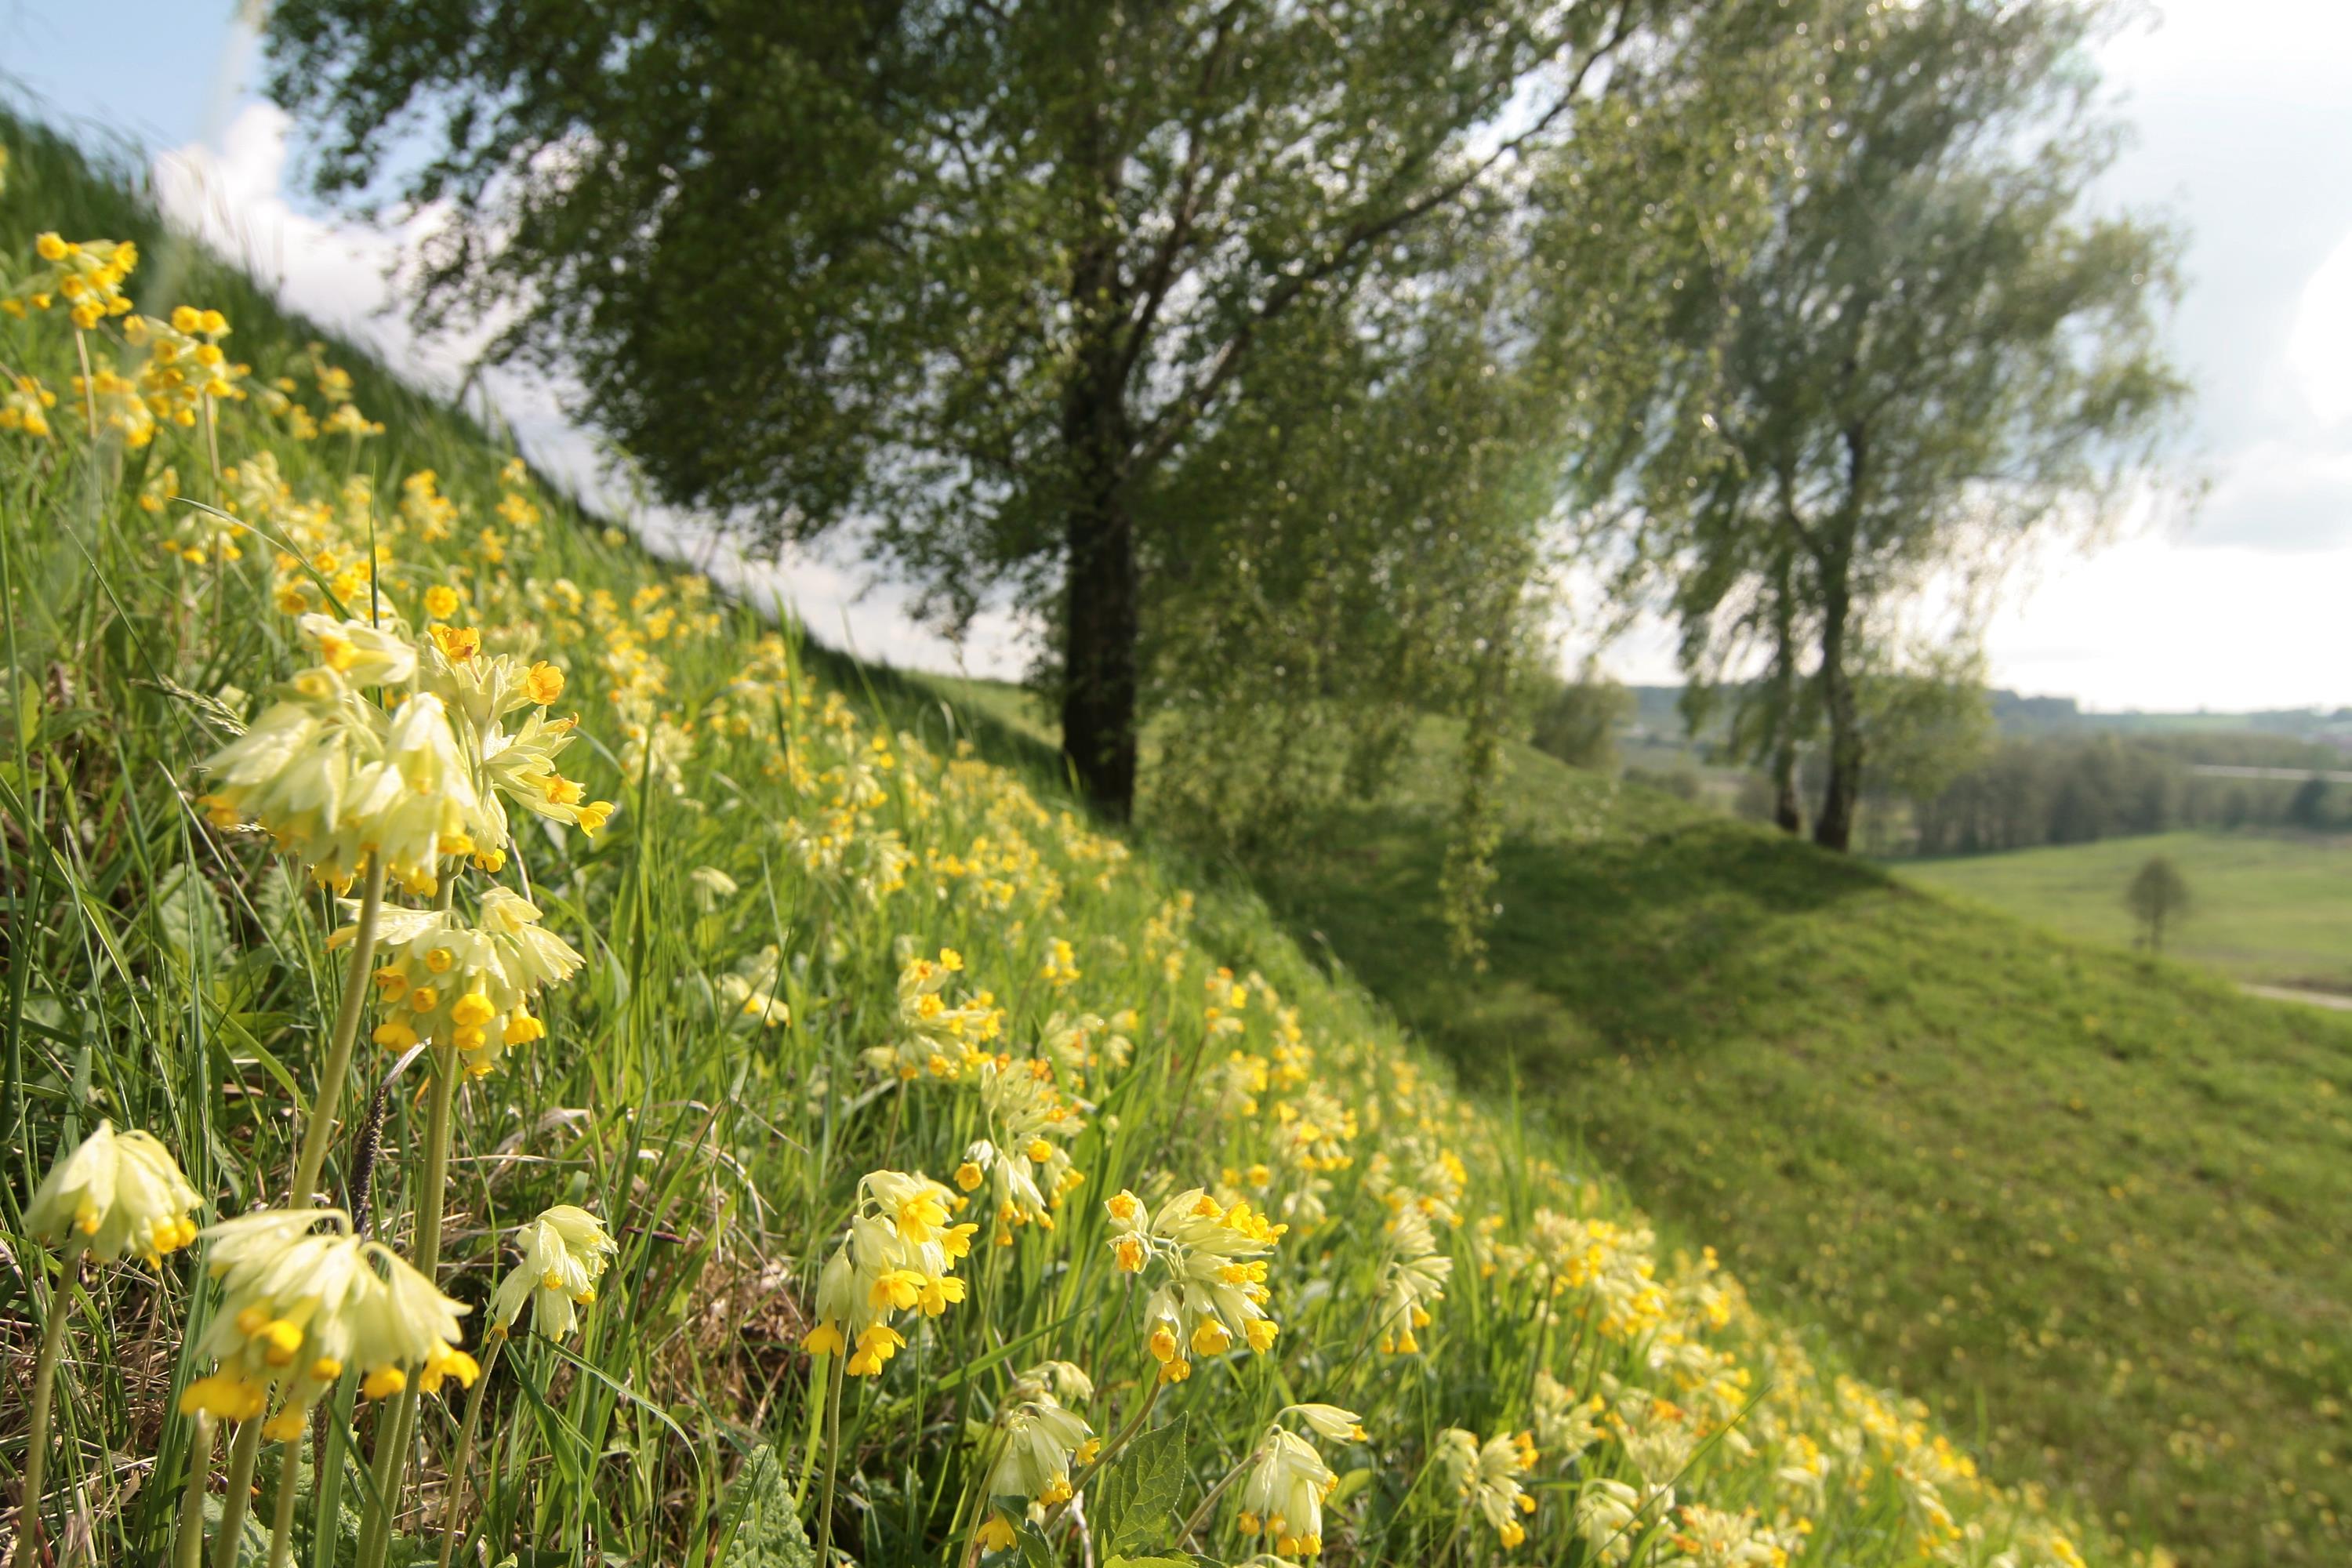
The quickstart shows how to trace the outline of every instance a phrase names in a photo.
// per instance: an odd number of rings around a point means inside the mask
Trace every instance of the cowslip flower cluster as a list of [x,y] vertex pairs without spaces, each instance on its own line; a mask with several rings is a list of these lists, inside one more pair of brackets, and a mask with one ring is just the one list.
[[0,310],[21,320],[31,310],[45,310],[62,299],[74,327],[84,331],[94,330],[103,320],[130,312],[132,303],[121,286],[139,261],[135,244],[100,239],[70,243],[55,232],[44,232],[36,237],[35,252],[43,266],[22,281],[9,297],[0,300]]
[[1010,1247],[1016,1228],[1033,1224],[1049,1231],[1055,1226],[1052,1212],[1085,1178],[1073,1165],[1066,1142],[1084,1128],[1084,1119],[1062,1099],[1055,1084],[1052,1065],[1041,1058],[980,1058],[971,1073],[991,1135],[969,1144],[955,1177],[957,1185],[969,1194],[987,1183],[994,1201],[995,1245]]
[[309,614],[299,625],[320,661],[285,685],[247,732],[205,761],[212,788],[204,800],[217,827],[259,826],[321,884],[347,888],[369,857],[381,855],[389,876],[413,894],[427,895],[438,889],[440,856],[467,851],[493,832],[441,698],[414,690],[390,713],[363,695],[361,687],[404,685],[417,672],[416,649],[394,633],[362,623]]
[[1333,1442],[1363,1442],[1366,1436],[1357,1414],[1330,1405],[1310,1404],[1287,1406],[1268,1427],[1241,1491],[1237,1526],[1245,1539],[1264,1535],[1267,1549],[1277,1557],[1288,1559],[1318,1557],[1323,1550],[1323,1504],[1338,1484],[1338,1478],[1309,1439],[1281,1426],[1283,1416],[1296,1415],[1316,1434]]
[[26,1232],[54,1245],[69,1242],[102,1262],[112,1262],[128,1252],[153,1267],[167,1254],[188,1246],[199,1234],[191,1214],[203,1203],[163,1143],[142,1130],[116,1132],[110,1121],[101,1121],[96,1131],[53,1165],[24,1213]]
[[1394,1212],[1388,1223],[1390,1254],[1382,1268],[1374,1319],[1383,1353],[1417,1353],[1420,1348],[1416,1331],[1432,1321],[1428,1305],[1440,1300],[1453,1268],[1453,1258],[1439,1252],[1430,1223],[1422,1210],[1409,1206]]
[[224,1300],[197,1351],[215,1362],[212,1373],[190,1384],[181,1400],[184,1413],[207,1412],[227,1422],[260,1416],[275,1391],[284,1395],[280,1410],[263,1430],[273,1439],[298,1437],[310,1411],[350,1365],[362,1369],[362,1395],[375,1400],[404,1390],[413,1371],[423,1392],[435,1393],[451,1376],[468,1387],[479,1373],[475,1360],[459,1347],[458,1318],[471,1310],[451,1300],[389,1247],[353,1235],[348,1215],[339,1209],[260,1210],[221,1222],[205,1232],[210,1270],[224,1285]]
[[576,1205],[558,1205],[547,1209],[516,1233],[523,1255],[520,1263],[499,1282],[491,1300],[491,1321],[496,1332],[508,1332],[526,1305],[532,1306],[532,1331],[551,1340],[567,1338],[578,1324],[578,1309],[598,1300],[597,1286],[618,1247],[598,1216]]
[[1527,1538],[1521,1516],[1534,1514],[1537,1501],[1524,1488],[1519,1478],[1535,1467],[1540,1456],[1529,1433],[1498,1434],[1481,1444],[1473,1432],[1451,1427],[1438,1434],[1435,1458],[1465,1508],[1480,1515],[1496,1531],[1505,1549],[1516,1548]]
[[936,1078],[955,1079],[984,1057],[979,1047],[994,1039],[1001,1031],[1003,1015],[985,991],[967,1002],[950,1005],[942,994],[951,979],[964,968],[963,959],[954,949],[941,948],[937,962],[916,954],[903,963],[898,982],[898,1015],[902,1036],[896,1043],[869,1048],[863,1056],[869,1066],[907,1081],[928,1073]]
[[[379,915],[376,938],[383,959],[371,978],[388,1016],[373,1033],[375,1044],[399,1051],[421,1043],[453,1047],[464,1054],[467,1072],[478,1077],[494,1070],[506,1049],[544,1037],[545,1025],[529,1010],[531,997],[541,988],[570,979],[584,960],[569,943],[540,924],[541,911],[519,894],[494,885],[482,890],[478,921],[467,924],[453,910],[384,910]],[[357,936],[356,923],[335,932],[329,944],[339,949]]]
[[1148,1219],[1144,1204],[1131,1192],[1122,1191],[1106,1202],[1113,1233],[1109,1242],[1119,1270],[1140,1274],[1157,1261],[1165,1277],[1144,1303],[1148,1350],[1160,1364],[1162,1382],[1181,1382],[1192,1374],[1191,1356],[1222,1355],[1240,1341],[1258,1354],[1271,1348],[1280,1327],[1265,1310],[1267,1258],[1286,1227],[1272,1223],[1240,1200],[1226,1207],[1201,1187],[1171,1196]]
[[1011,1515],[1018,1511],[1042,1522],[1045,1510],[1068,1500],[1074,1493],[1070,1475],[1073,1466],[1091,1463],[1101,1447],[1087,1421],[1068,1405],[1092,1399],[1093,1384],[1079,1367],[1066,1362],[1049,1362],[1023,1373],[1012,1383],[999,1409],[995,1454],[983,1491],[994,1505],[978,1536],[984,1549],[1001,1552],[1013,1546],[1016,1531]]
[[842,1241],[819,1274],[815,1308],[817,1322],[802,1342],[810,1354],[848,1354],[847,1375],[875,1375],[907,1341],[889,1321],[897,1313],[912,1310],[934,1318],[965,1298],[965,1281],[953,1276],[955,1261],[968,1256],[976,1224],[950,1224],[950,1215],[961,1200],[946,1186],[921,1174],[885,1170],[869,1173],[859,1184],[857,1209]]

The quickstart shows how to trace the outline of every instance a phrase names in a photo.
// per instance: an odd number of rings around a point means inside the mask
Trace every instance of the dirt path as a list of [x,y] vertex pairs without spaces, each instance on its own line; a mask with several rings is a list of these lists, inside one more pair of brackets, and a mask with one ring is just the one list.
[[2333,993],[2248,984],[2240,987],[2248,994],[2271,999],[2315,1005],[2334,1010],[2352,1011],[2352,996]]

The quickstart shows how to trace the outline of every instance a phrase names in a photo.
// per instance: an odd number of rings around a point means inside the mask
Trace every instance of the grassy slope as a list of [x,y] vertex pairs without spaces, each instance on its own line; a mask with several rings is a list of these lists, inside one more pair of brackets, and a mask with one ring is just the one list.
[[[266,521],[355,553],[358,526],[388,552],[384,602],[419,619],[427,584],[455,584],[488,651],[540,649],[569,666],[591,789],[626,803],[595,841],[526,827],[514,847],[552,925],[589,952],[584,971],[545,1000],[550,1036],[458,1096],[444,1286],[481,1305],[508,1226],[553,1198],[609,1215],[623,1248],[564,1373],[552,1349],[520,1340],[488,1386],[489,1442],[471,1474],[493,1544],[530,1540],[535,1563],[719,1559],[736,1514],[719,1489],[762,1441],[785,1448],[797,1489],[810,1414],[797,1317],[860,1173],[885,1164],[952,1170],[983,1112],[947,1085],[872,1093],[859,1053],[906,1030],[895,984],[904,949],[964,952],[960,994],[993,990],[1013,1049],[1033,1050],[1057,1010],[1135,1008],[1135,1062],[1086,1072],[1101,1110],[1070,1144],[1093,1184],[1062,1217],[971,1260],[977,1300],[939,1320],[905,1320],[910,1349],[843,1411],[840,1535],[867,1563],[948,1559],[976,1519],[979,1442],[1013,1353],[1087,1357],[1101,1430],[1133,1430],[1160,1369],[1115,1306],[1098,1195],[1276,1163],[1266,1201],[1307,1194],[1286,1100],[1327,1089],[1364,1117],[1348,1159],[1327,1164],[1329,1223],[1286,1239],[1274,1285],[1288,1327],[1271,1355],[1213,1359],[1157,1408],[1191,1416],[1185,1505],[1248,1451],[1278,1399],[1322,1394],[1360,1406],[1375,1438],[1341,1460],[1351,1478],[1328,1521],[1337,1561],[1485,1559],[1492,1538],[1422,1472],[1440,1426],[1523,1426],[1536,1366],[1622,1393],[1619,1415],[1647,1436],[1701,1441],[1686,1470],[1671,1443],[1636,1462],[1616,1426],[1580,1458],[1549,1455],[1525,1561],[1588,1562],[1573,1523],[1577,1493],[1645,1461],[1682,1499],[1816,1526],[1804,1559],[1873,1565],[1916,1560],[1927,1535],[1949,1563],[2071,1561],[2039,1521],[1977,1484],[1931,1429],[1820,1366],[1706,1271],[1663,1259],[1654,1302],[1632,1238],[1519,1248],[1538,1205],[1638,1223],[1621,1189],[1538,1159],[1518,1127],[1421,1073],[1418,1049],[1353,985],[1329,984],[1253,899],[1212,886],[1191,923],[1174,915],[1174,861],[1119,852],[1003,769],[942,766],[940,715],[901,681],[809,651],[816,690],[746,616],[697,611],[694,587],[557,503],[492,552],[476,535],[508,486],[479,432],[341,353],[386,433],[359,451],[278,431],[249,405],[227,411],[223,446],[241,464],[272,455],[290,487]],[[32,1325],[20,1205],[41,1164],[103,1114],[160,1131],[219,1210],[241,1209],[278,1183],[341,972],[320,940],[341,918],[327,900],[291,889],[264,843],[215,832],[181,791],[221,721],[185,692],[258,689],[306,662],[274,600],[272,551],[185,563],[153,548],[184,511],[142,512],[123,490],[165,458],[200,483],[200,450],[170,432],[118,476],[74,444],[0,446],[0,629],[22,676],[0,721],[0,889],[5,889],[8,1110],[0,1269],[0,1478],[23,1465],[21,1377]],[[191,1258],[90,1270],[71,1324],[51,1502],[89,1503],[89,1557],[158,1562],[188,1456],[171,1395],[198,1372],[210,1293]],[[142,237],[151,309],[190,296],[231,311],[238,353],[302,386],[305,328],[202,257],[177,272],[143,210],[55,147],[17,142],[0,254],[22,256],[37,226]],[[1440,1232],[1457,1266],[1421,1357],[1366,1355],[1386,1203],[1452,1189],[1440,1142],[1464,1156],[1465,1226]],[[392,1097],[375,1194],[381,1235],[402,1244],[420,1206],[418,1078]],[[697,724],[673,795],[657,772],[616,768],[625,718],[657,700]],[[444,541],[389,512],[400,480],[428,466],[466,514]],[[63,384],[72,353],[52,316],[0,334],[8,361]],[[1614,1259],[1625,1305],[1596,1316],[1597,1285],[1547,1275],[1559,1259]],[[419,1443],[428,1500],[449,1452],[449,1408],[428,1402]],[[766,973],[792,1016],[763,1030],[725,988]],[[1207,1095],[1234,1049],[1266,1071],[1271,1091]],[[329,507],[353,460],[376,476],[374,510]],[[845,864],[796,848],[785,816],[823,820]],[[1315,1058],[1276,1062],[1278,984]],[[1242,1009],[1223,962],[1251,982],[1240,1032],[1212,1032],[1202,999]],[[1229,1502],[1203,1512],[1203,1545],[1241,1555]],[[1634,1531],[1642,1563],[1680,1561],[1675,1530]],[[918,858],[905,881],[868,872],[897,834]],[[851,805],[850,780],[884,754],[889,777]],[[1933,1529],[1939,1492],[1968,1530]],[[688,879],[703,867],[730,873],[736,893]]]
[[2250,983],[2352,989],[2352,838],[2305,835],[2186,832],[1979,857],[1904,863],[1898,873],[1906,879],[1971,898],[2013,916],[2074,936],[2118,947],[2130,947],[2139,933],[2122,896],[2133,876],[2152,855],[2168,856],[2189,884],[2193,903],[2188,918],[2166,941],[2169,954]]
[[[1511,1069],[1669,1223],[1722,1242],[1754,1289],[1791,1316],[1819,1318],[1869,1373],[1901,1378],[2014,1478],[2069,1484],[2116,1529],[2161,1540],[2192,1563],[2338,1564],[2351,1538],[2337,1517],[2352,1433],[2342,1401],[2352,1376],[2352,1264],[2340,1218],[2352,1205],[2352,1020],[2243,997],[2190,970],[2053,937],[1768,833],[1511,748],[1503,789],[1507,816],[1490,973],[1455,973],[1433,913],[1452,736],[1433,721],[1394,803],[1353,811],[1321,848],[1264,883],[1303,941],[1327,948],[1472,1075],[1494,1084]],[[1036,723],[1015,693],[977,693],[988,711]]]

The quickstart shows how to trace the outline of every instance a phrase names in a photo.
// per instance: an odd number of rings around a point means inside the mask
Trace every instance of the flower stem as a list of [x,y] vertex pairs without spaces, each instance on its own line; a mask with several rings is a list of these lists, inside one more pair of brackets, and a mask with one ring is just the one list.
[[820,1509],[820,1541],[816,1562],[822,1566],[832,1563],[830,1550],[840,1445],[839,1420],[846,1352],[830,1357],[828,1385],[825,1479]]
[[257,1415],[239,1424],[231,1449],[219,1530],[214,1541],[213,1568],[236,1568],[246,1514],[249,1505],[253,1477],[261,1440],[262,1420]]
[[478,1374],[469,1394],[449,1473],[451,1489],[444,1518],[438,1568],[449,1568],[459,1534],[458,1510],[463,1501],[470,1460],[489,1377],[507,1338],[504,1331],[495,1328],[488,1332]]
[[37,1561],[50,1408],[56,1370],[68,1313],[68,1300],[82,1248],[79,1242],[70,1242],[62,1257],[59,1280],[50,1293],[47,1320],[45,1324],[34,1377],[16,1543],[12,1561],[29,1565]]
[[[436,1276],[444,1214],[455,1095],[460,1067],[455,1047],[438,1047],[434,1053],[434,1075],[423,1166],[418,1174],[416,1227],[411,1263],[429,1281]],[[412,1376],[393,1409],[379,1423],[375,1468],[379,1482],[377,1497],[370,1500],[369,1529],[362,1531],[362,1568],[381,1568],[389,1544],[393,1516],[396,1511],[421,1394],[416,1379]]]
[[205,1494],[215,1433],[214,1417],[201,1413],[194,1419],[194,1439],[190,1449],[188,1476],[184,1485],[173,1558],[173,1568],[200,1568],[203,1540],[203,1500]]
[[295,1509],[297,1475],[301,1438],[299,1435],[284,1443],[277,1481],[274,1516],[268,1568],[286,1568],[290,1560],[291,1529]]
[[378,914],[381,909],[386,873],[382,857],[371,855],[341,1004],[298,1162],[290,1199],[296,1206],[310,1204],[319,1181],[339,1101],[349,1070],[373,959]]

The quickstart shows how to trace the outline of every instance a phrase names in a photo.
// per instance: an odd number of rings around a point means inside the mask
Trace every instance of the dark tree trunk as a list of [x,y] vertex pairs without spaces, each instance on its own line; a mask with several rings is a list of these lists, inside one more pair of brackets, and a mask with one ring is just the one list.
[[1131,816],[1138,765],[1137,708],[1140,611],[1135,542],[1126,486],[1135,448],[1116,326],[1124,317],[1115,248],[1106,237],[1080,254],[1074,270],[1074,300],[1097,328],[1079,353],[1064,395],[1063,437],[1067,481],[1066,524],[1066,562],[1062,718],[1063,749],[1088,800],[1108,817],[1123,822]]
[[1848,586],[1842,569],[1833,574],[1824,571],[1821,682],[1830,732],[1828,780],[1814,831],[1814,841],[1823,847],[1843,852],[1850,847],[1864,759],[1864,746],[1854,690],[1846,661],[1850,605]]
[[1795,777],[1796,755],[1794,744],[1785,737],[1777,746],[1773,761],[1775,799],[1773,821],[1786,835],[1796,836],[1802,832],[1802,816]]
[[1114,820],[1125,821],[1131,814],[1137,771],[1137,647],[1139,633],[1138,579],[1131,521],[1116,483],[1093,486],[1073,497],[1067,519],[1067,567],[1062,715],[1063,747],[1083,790],[1098,810]]
[[1794,563],[1790,552],[1784,548],[1778,557],[1774,619],[1774,747],[1772,756],[1772,781],[1775,792],[1774,822],[1782,832],[1795,837],[1802,831],[1802,817],[1796,781],[1796,717],[1797,655],[1794,628]]

